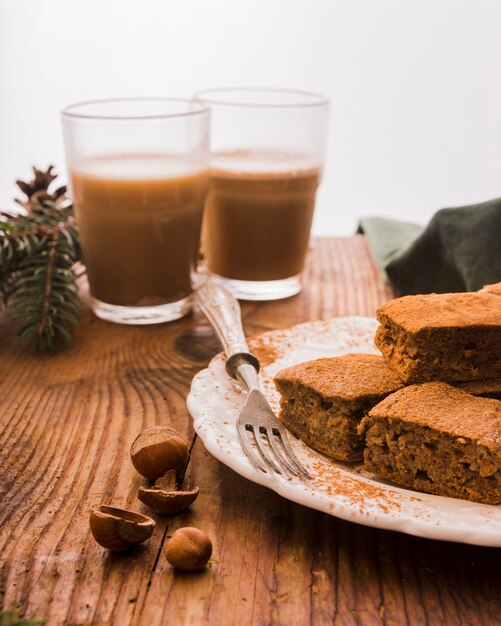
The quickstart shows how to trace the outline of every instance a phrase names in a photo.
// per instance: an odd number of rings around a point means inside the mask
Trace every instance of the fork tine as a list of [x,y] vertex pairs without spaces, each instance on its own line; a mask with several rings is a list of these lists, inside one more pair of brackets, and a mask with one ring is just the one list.
[[[238,434],[241,445],[247,457],[250,461],[253,466],[265,473],[268,471],[259,458],[251,444],[249,443],[247,435],[247,430],[243,424],[237,424],[237,430]],[[255,438],[254,432],[253,437]]]
[[308,479],[311,479],[311,475],[303,466],[297,458],[287,438],[287,434],[283,432],[281,428],[273,427],[273,434],[279,438],[288,456],[288,461],[293,463],[300,475]]
[[297,477],[299,476],[299,472],[292,464],[287,457],[287,456],[282,450],[280,446],[277,442],[278,439],[282,439],[275,432],[276,429],[272,429],[271,436],[268,432],[268,439],[273,450],[279,462],[283,464],[289,473]]
[[253,425],[251,425],[257,445],[259,451],[265,463],[273,469],[277,474],[282,474],[283,472],[279,465],[274,461],[268,450],[264,444],[264,438],[260,436],[264,434],[271,446],[270,438],[267,429],[263,426],[257,427],[257,428]]
[[[237,428],[242,441],[248,445],[243,449],[247,455],[256,466],[255,457],[259,455],[261,466],[264,462],[266,469],[272,470],[281,475],[293,476],[302,479],[307,479],[311,478],[309,474],[301,465],[288,442],[286,433],[277,419],[265,397],[259,389],[251,389],[241,413],[237,421]],[[253,439],[241,430],[243,428],[252,430]]]

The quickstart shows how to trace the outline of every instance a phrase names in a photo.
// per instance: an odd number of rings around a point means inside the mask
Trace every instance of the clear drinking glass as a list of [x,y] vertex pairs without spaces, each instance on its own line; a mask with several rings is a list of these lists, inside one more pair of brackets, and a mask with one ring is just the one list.
[[316,191],[321,179],[324,161],[329,103],[323,96],[305,92],[270,89],[211,89],[195,93],[196,99],[211,107],[211,171],[210,188],[205,207],[202,244],[208,269],[215,279],[229,287],[238,298],[251,300],[268,300],[284,298],[299,293],[314,211]]
[[190,311],[198,258],[203,208],[209,181],[209,108],[197,101],[164,98],[140,98],[95,101],[75,104],[62,111],[63,129],[69,180],[89,283],[93,310],[98,317],[115,322],[133,324],[149,324],[177,319]]

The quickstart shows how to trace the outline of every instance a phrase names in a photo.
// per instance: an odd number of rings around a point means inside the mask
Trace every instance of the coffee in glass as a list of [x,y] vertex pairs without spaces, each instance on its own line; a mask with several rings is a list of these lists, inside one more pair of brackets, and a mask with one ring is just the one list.
[[182,316],[190,309],[199,249],[203,207],[208,187],[208,110],[201,103],[164,99],[141,99],[85,103],[69,107],[63,114],[70,184],[94,309],[98,316],[111,321],[126,323],[145,324],[171,320]]
[[316,191],[321,178],[324,155],[328,102],[320,96],[301,92],[288,92],[279,90],[228,89],[200,92],[195,96],[212,108],[210,191],[206,201],[203,231],[203,245],[207,266],[215,279],[231,288],[238,298],[264,300],[287,297],[299,292],[314,211]]

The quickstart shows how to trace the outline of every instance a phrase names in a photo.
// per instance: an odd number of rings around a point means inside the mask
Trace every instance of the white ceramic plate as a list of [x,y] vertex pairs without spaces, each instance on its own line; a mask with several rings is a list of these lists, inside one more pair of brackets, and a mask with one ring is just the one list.
[[[219,354],[211,362],[208,368],[197,374],[193,380],[187,403],[194,420],[194,426],[209,452],[218,459],[246,478],[272,489],[289,500],[330,514],[343,519],[370,526],[399,531],[422,537],[480,545],[501,547],[501,506],[484,505],[457,499],[429,495],[398,487],[363,471],[359,465],[334,462],[291,436],[290,439],[296,453],[313,477],[311,484],[273,474],[265,474],[252,467],[239,444],[235,422],[245,402],[245,393],[224,371],[224,355]],[[378,353],[372,341],[377,324],[373,318],[350,317],[334,319],[328,322],[313,322],[299,325],[283,331],[272,331],[249,341],[252,350],[262,362],[261,381],[266,396],[274,409],[278,410],[278,395],[273,384],[273,376],[279,369],[310,359],[356,352]]]

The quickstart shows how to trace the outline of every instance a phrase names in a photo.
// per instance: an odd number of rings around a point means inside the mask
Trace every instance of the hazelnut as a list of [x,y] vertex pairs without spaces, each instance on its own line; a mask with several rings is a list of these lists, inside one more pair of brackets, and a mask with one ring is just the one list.
[[146,540],[151,537],[155,526],[154,520],[147,516],[133,511],[103,505],[91,511],[89,520],[91,531],[96,541],[102,546],[110,550],[117,551],[125,550]]
[[212,544],[208,536],[202,531],[193,527],[184,527],[175,531],[165,547],[165,554],[167,559],[172,566],[177,569],[190,571],[201,570],[205,568],[212,554]]
[[130,452],[132,462],[136,470],[143,476],[152,480],[156,480],[169,470],[173,469],[180,473],[187,461],[188,451],[186,443],[172,427],[157,425],[145,429],[139,434],[132,444]]
[[176,514],[181,512],[190,506],[197,497],[199,492],[198,488],[187,489],[183,491],[176,488],[176,474],[175,470],[169,470],[164,476],[156,480],[154,486],[149,488],[141,487],[138,490],[138,499],[159,514]]

